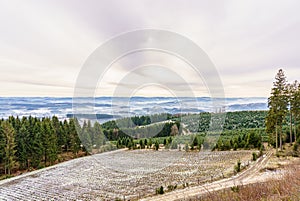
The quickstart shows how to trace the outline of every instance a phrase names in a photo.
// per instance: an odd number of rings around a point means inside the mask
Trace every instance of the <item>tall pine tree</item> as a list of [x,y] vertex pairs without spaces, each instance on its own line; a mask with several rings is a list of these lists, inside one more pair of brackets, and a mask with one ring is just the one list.
[[31,142],[30,135],[25,125],[22,125],[22,126],[16,135],[17,146],[17,150],[16,154],[20,167],[20,169],[24,169],[29,167],[29,160],[30,142]]
[[70,147],[73,153],[77,156],[79,151],[81,147],[81,142],[77,133],[82,131],[81,130],[79,123],[77,119],[70,119],[69,124],[69,131],[68,131],[70,138]]
[[292,95],[290,105],[291,103],[291,113],[293,114],[294,120],[294,139],[296,143],[297,139],[297,127],[300,116],[300,83],[297,82],[299,81],[294,81],[293,86],[293,93]]
[[266,120],[267,131],[271,131],[274,135],[275,132],[276,152],[278,151],[278,135],[279,137],[279,144],[281,151],[282,149],[282,126],[284,122],[287,111],[288,103],[286,89],[286,85],[287,81],[283,71],[281,68],[276,75],[272,90],[271,91],[271,95],[268,100],[268,105],[269,109],[268,114]]
[[2,130],[4,134],[5,145],[4,148],[4,156],[5,170],[5,174],[6,174],[10,175],[16,163],[15,156],[16,151],[15,148],[16,147],[15,140],[15,132],[11,124],[7,121],[4,121],[2,125]]

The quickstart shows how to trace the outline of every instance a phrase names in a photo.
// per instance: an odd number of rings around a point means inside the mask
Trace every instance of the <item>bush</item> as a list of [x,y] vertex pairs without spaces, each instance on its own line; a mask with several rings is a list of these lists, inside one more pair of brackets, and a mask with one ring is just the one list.
[[185,145],[185,151],[189,151],[189,146],[187,142]]
[[237,173],[241,171],[241,163],[239,159],[237,162],[237,164],[234,168],[236,174]]
[[235,152],[238,148],[238,144],[236,143],[234,143],[233,149]]
[[293,147],[293,151],[297,151],[298,149],[298,144],[296,142]]
[[254,153],[253,151],[252,156],[252,160],[255,161],[256,161],[258,157],[255,151]]
[[260,158],[263,154],[263,151],[265,151],[265,149],[264,145],[261,145],[259,155]]
[[164,189],[162,185],[161,187],[156,189],[156,194],[164,194]]
[[159,144],[157,140],[156,139],[155,146],[155,150],[158,150],[159,148]]
[[177,185],[173,186],[174,185],[170,185],[167,187],[169,192],[170,191],[171,191],[176,189],[177,187]]
[[232,191],[238,193],[239,191],[239,186],[232,186],[231,189]]

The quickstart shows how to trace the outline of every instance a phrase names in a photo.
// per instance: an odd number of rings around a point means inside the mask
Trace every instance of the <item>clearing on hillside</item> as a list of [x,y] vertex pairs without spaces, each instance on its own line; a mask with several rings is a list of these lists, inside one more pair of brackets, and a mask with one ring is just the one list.
[[213,152],[196,152],[174,151],[162,150],[158,151],[148,150],[135,150],[133,151],[121,150],[111,152],[103,153],[76,159],[59,164],[52,167],[36,171],[6,180],[0,182],[0,200],[69,200],[94,200],[137,199],[149,195],[155,194],[155,190],[161,186],[165,189],[170,186],[181,188],[185,185],[194,185],[225,177],[232,173],[235,164],[240,159],[243,165],[250,162],[252,157],[252,151],[235,151]]

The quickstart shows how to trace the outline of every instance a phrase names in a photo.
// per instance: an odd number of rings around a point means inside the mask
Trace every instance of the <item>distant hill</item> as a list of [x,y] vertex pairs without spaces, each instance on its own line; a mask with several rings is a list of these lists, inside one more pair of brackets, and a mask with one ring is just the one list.
[[[93,110],[92,114],[96,114],[101,123],[116,118],[130,116],[138,116],[159,113],[168,113],[172,114],[189,113],[209,112],[213,110],[211,97],[200,97],[196,98],[186,97],[135,97],[128,98],[124,97],[95,97],[97,98],[83,99],[76,107],[83,108],[83,113],[88,114]],[[59,98],[55,97],[0,97],[0,118],[6,118],[9,116],[29,116],[42,117],[55,115],[60,119],[71,117],[74,112],[72,106],[73,101],[72,97],[63,97]],[[250,98],[226,98],[224,105],[227,111],[263,110],[267,110],[267,98],[259,98],[254,97]],[[86,108],[90,108],[89,112],[85,112]],[[95,100],[95,102],[86,102],[86,100],[92,101]]]

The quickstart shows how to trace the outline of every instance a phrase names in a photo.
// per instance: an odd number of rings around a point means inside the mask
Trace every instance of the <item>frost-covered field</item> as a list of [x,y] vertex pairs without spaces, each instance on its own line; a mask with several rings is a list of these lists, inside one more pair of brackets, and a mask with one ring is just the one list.
[[161,186],[175,185],[180,186],[185,183],[189,183],[189,185],[205,182],[222,177],[232,171],[238,159],[244,162],[251,160],[251,151],[205,152],[197,152],[169,151],[165,150],[161,151],[145,150],[123,151],[118,150],[113,152],[106,153],[85,157],[62,163],[50,168],[32,173],[26,176],[17,177],[6,181],[0,181],[0,200],[114,200],[117,198],[124,199],[137,199],[147,195],[155,193],[155,189]]

